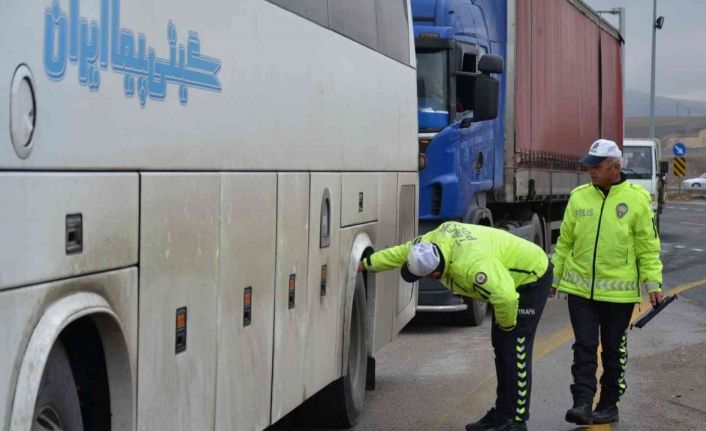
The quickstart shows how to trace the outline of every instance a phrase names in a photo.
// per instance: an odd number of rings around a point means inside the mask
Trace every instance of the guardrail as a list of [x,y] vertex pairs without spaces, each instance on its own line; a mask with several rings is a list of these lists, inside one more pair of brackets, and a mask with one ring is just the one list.
[[666,191],[667,193],[667,199],[679,197],[690,199],[706,199],[706,187],[692,187],[688,188],[682,187],[681,190],[677,187],[667,187]]

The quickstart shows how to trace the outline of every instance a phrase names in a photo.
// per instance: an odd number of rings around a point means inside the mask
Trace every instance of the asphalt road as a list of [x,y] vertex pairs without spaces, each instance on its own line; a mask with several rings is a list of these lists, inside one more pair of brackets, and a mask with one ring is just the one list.
[[[665,293],[677,291],[680,298],[641,330],[636,328],[628,334],[629,358],[627,368],[628,389],[620,405],[621,421],[617,424],[578,428],[563,421],[565,410],[571,407],[570,385],[571,344],[573,340],[565,298],[548,301],[539,327],[534,348],[534,379],[529,429],[541,431],[590,429],[632,431],[682,430],[697,431],[706,429],[706,285],[706,202],[669,203],[662,215],[662,255]],[[463,430],[465,424],[483,415],[495,400],[495,373],[490,337],[490,317],[478,328],[455,327],[441,316],[422,315],[414,319],[396,339],[377,353],[377,389],[367,392],[365,412],[355,430]],[[643,303],[636,311],[635,318],[648,311],[649,306]]]

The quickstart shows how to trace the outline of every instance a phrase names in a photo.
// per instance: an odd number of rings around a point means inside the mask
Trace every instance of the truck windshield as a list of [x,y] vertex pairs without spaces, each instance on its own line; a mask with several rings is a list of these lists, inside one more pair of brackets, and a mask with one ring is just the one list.
[[447,89],[447,62],[448,50],[440,50],[438,51],[421,51],[416,53],[417,65],[417,82],[418,110],[425,112],[447,112],[447,98],[448,94]]
[[623,154],[623,168],[622,170],[628,179],[651,179],[653,176],[652,151],[652,147],[631,147],[625,146]]

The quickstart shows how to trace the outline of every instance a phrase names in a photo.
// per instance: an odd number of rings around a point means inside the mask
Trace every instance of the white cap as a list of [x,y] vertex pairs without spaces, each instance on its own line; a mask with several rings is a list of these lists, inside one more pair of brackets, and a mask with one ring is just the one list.
[[594,166],[600,164],[606,157],[617,158],[622,158],[622,153],[615,142],[607,139],[597,139],[591,146],[588,155],[580,159],[581,163],[587,166]]
[[421,242],[414,245],[409,252],[407,261],[403,268],[402,272],[403,278],[410,282],[415,281],[420,278],[429,275],[437,269],[441,261],[440,253],[434,244]]

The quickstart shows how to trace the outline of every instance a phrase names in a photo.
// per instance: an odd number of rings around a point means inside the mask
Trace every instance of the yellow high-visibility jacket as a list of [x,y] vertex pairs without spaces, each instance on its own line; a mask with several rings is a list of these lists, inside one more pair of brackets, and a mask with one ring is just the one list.
[[443,256],[445,265],[441,281],[444,286],[455,293],[493,304],[496,322],[502,330],[512,330],[516,324],[519,295],[516,290],[518,286],[534,282],[544,275],[548,266],[548,259],[544,251],[535,244],[504,231],[488,227],[454,222],[445,222],[434,230],[404,244],[388,248],[374,253],[363,260],[365,268],[380,272],[400,267],[406,262],[409,251],[414,244],[421,241],[436,244]]
[[662,277],[662,264],[659,257],[660,241],[656,228],[649,194],[640,186],[624,180],[611,187],[607,196],[597,187],[591,184],[582,185],[572,191],[563,219],[560,235],[552,261],[554,265],[554,276],[553,285],[563,292],[594,300],[618,303],[634,303],[641,301],[641,287],[650,292],[661,291]]

